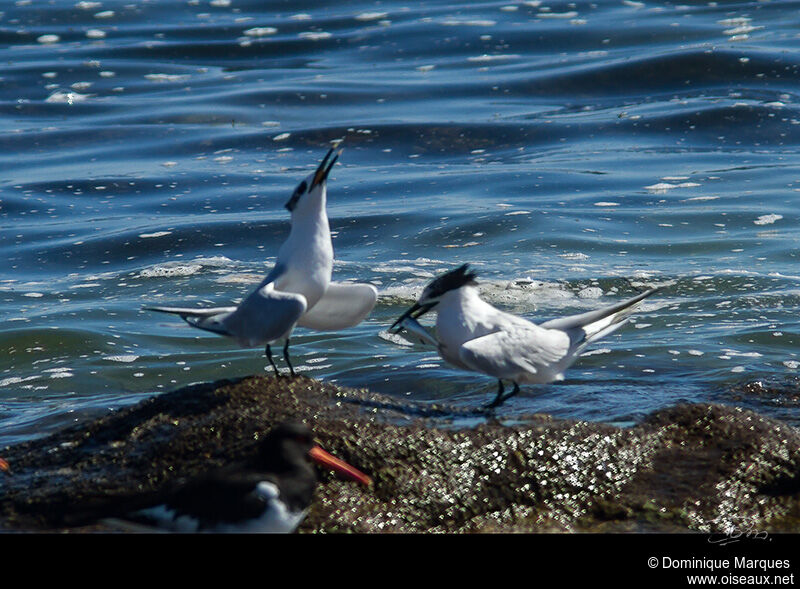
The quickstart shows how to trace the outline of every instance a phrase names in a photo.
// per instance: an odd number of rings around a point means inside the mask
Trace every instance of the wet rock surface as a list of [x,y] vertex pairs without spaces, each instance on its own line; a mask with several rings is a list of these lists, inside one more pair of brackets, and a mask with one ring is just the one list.
[[300,527],[300,532],[612,532],[695,531],[725,533],[731,530],[798,531],[800,519],[800,432],[793,427],[746,410],[720,405],[682,405],[657,411],[633,429],[529,414],[504,424],[501,413],[468,412],[443,405],[414,404],[360,390],[346,389],[302,377],[293,379],[259,376],[187,387],[111,413],[100,419],[72,426],[46,438],[0,450],[11,466],[11,475],[0,478],[0,527],[5,530],[114,531],[114,526],[93,523],[87,515],[98,504],[122,509],[130,495],[154,490],[174,479],[252,456],[257,438],[278,422],[295,418],[309,423],[323,447],[374,477],[369,489],[322,472],[309,515]]

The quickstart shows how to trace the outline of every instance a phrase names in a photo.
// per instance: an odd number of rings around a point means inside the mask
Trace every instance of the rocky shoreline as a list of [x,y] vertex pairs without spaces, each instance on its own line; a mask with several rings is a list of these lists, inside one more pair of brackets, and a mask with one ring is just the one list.
[[[129,493],[153,490],[179,476],[187,476],[211,466],[251,457],[257,437],[281,420],[305,419],[325,448],[372,476],[374,483],[369,489],[323,474],[310,511],[299,532],[688,532],[727,533],[732,531],[790,532],[800,530],[800,431],[784,423],[737,407],[705,404],[680,405],[655,412],[631,429],[535,414],[515,417],[509,425],[482,411],[469,412],[444,405],[416,404],[362,390],[347,389],[301,376],[295,379],[254,376],[185,387],[67,428],[45,438],[0,450],[11,466],[11,475],[0,478],[0,531],[118,531],[114,526],[86,521],[80,515],[98,501],[122,501]],[[458,426],[462,420],[479,425]]]

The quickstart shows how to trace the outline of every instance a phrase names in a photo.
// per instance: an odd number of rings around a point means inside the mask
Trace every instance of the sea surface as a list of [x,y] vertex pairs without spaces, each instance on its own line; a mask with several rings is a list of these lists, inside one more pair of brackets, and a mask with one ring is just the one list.
[[[447,366],[433,350],[411,345],[385,332],[435,275],[468,261],[477,270],[485,300],[535,321],[595,309],[656,285],[670,285],[643,305],[634,322],[591,348],[561,383],[528,387],[497,411],[500,418],[533,412],[630,426],[655,410],[684,401],[734,404],[800,425],[797,385],[800,366],[800,212],[800,36],[800,1],[680,2],[619,0],[494,2],[273,2],[261,0],[118,1],[21,0],[0,5],[0,446],[43,436],[57,428],[195,382],[260,373],[268,366],[261,349],[240,349],[230,340],[191,329],[177,318],[141,310],[145,304],[225,305],[239,300],[270,270],[290,225],[285,200],[337,139],[345,149],[328,182],[328,206],[336,256],[334,280],[372,282],[379,290],[379,303],[364,324],[341,332],[296,331],[291,342],[295,367],[307,376],[414,400],[476,407],[491,400],[497,381]],[[758,395],[742,391],[751,381],[772,384],[788,392]]]

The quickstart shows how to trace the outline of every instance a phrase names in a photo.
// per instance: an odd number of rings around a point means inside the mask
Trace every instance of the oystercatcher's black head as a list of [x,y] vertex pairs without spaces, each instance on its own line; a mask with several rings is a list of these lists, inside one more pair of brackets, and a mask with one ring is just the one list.
[[424,289],[417,302],[409,309],[391,326],[390,330],[401,325],[404,319],[410,316],[416,319],[429,311],[438,304],[442,296],[451,291],[467,286],[473,286],[478,284],[475,280],[477,274],[469,268],[469,264],[463,264],[463,265],[436,278]]
[[336,458],[318,446],[315,442],[311,430],[304,424],[297,422],[280,423],[268,433],[261,444],[258,455],[259,469],[264,471],[278,474],[310,467],[309,460],[335,471],[344,477],[367,485],[372,482],[369,477],[345,462]]
[[293,212],[301,200],[316,190],[320,190],[324,187],[330,172],[342,151],[341,149],[334,154],[336,147],[332,147],[328,152],[318,167],[316,171],[311,174],[299,184],[290,198],[285,205],[286,210]]

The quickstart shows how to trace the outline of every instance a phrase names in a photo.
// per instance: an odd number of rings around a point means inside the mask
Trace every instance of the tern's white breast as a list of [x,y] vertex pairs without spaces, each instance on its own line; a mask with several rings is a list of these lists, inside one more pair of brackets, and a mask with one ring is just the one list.
[[285,272],[275,283],[276,290],[301,294],[306,298],[308,310],[312,308],[323,296],[331,280],[333,261],[333,251],[327,217],[323,215],[293,221],[292,229],[289,236],[280,249],[277,263],[285,268]]

